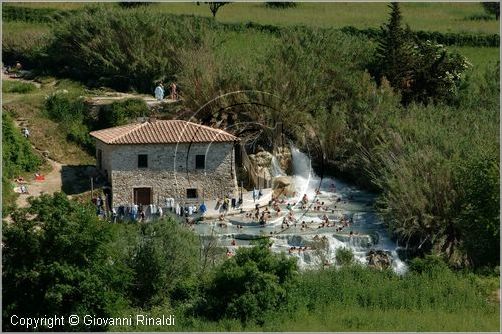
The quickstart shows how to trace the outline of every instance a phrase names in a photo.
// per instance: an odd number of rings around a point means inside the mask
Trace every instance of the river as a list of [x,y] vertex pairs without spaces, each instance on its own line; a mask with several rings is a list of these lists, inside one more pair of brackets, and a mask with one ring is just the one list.
[[[229,223],[221,228],[216,220],[196,225],[194,230],[199,234],[205,236],[212,235],[217,238],[219,246],[225,247],[231,252],[235,252],[238,247],[249,247],[253,238],[268,237],[273,243],[271,249],[276,252],[281,252],[297,258],[300,269],[319,268],[325,265],[336,265],[336,251],[340,248],[347,248],[351,250],[356,261],[367,265],[367,252],[371,250],[382,250],[390,256],[392,269],[399,274],[406,272],[407,268],[405,264],[398,256],[396,243],[392,241],[385,227],[373,208],[375,195],[332,177],[319,178],[313,171],[310,158],[295,147],[291,147],[293,173],[292,177],[296,190],[296,196],[287,199],[280,206],[282,212],[278,215],[271,209],[271,217],[265,226],[261,226],[255,219],[245,217],[244,213],[226,217]],[[278,165],[277,160],[273,158],[271,171],[275,177],[285,175]],[[290,211],[294,221],[287,226],[283,225],[284,218]],[[322,227],[323,216],[328,218],[331,223],[329,227]],[[350,224],[340,231],[342,217]],[[301,200],[306,193],[308,203],[302,208]],[[315,206],[321,206],[326,209],[315,210]],[[311,245],[317,245],[314,251]],[[286,207],[290,203],[290,210]]]

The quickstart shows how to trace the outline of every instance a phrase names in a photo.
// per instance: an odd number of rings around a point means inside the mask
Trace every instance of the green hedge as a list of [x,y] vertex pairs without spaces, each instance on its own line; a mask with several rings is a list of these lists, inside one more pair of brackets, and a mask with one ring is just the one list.
[[[467,46],[498,47],[500,44],[500,34],[466,33],[446,33],[434,31],[412,31],[414,37],[423,41],[428,40],[446,45]],[[253,22],[241,23],[222,23],[216,24],[209,18],[205,18],[188,15],[181,15],[191,17],[201,23],[209,25],[213,28],[221,28],[228,31],[234,31],[241,32],[249,29],[253,29],[261,32],[279,35],[291,28],[267,24],[261,24]],[[333,30],[340,31],[346,34],[356,36],[364,36],[371,39],[375,39],[379,37],[381,33],[381,28],[358,28],[351,26],[347,26],[342,28],[316,28],[319,30]],[[295,25],[295,28],[300,31],[312,30],[312,28],[302,25]]]
[[36,22],[45,23],[53,21],[69,15],[70,14],[76,11],[65,10],[61,10],[50,8],[33,8],[18,6],[9,6],[7,5],[3,7],[2,17],[4,21],[15,21]]
[[[499,47],[500,42],[500,36],[497,34],[486,34],[464,33],[443,33],[435,31],[412,31],[413,36],[420,40],[429,40],[446,45],[469,46]],[[348,26],[341,29],[342,32],[352,35],[361,35],[373,39],[380,37],[381,31],[379,28],[370,28],[360,29],[352,26]]]

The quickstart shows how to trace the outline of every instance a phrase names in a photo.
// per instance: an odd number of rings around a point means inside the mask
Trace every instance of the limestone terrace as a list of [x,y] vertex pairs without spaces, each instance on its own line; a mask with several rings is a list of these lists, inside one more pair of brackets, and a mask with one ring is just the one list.
[[109,128],[91,132],[90,135],[107,144],[161,144],[184,143],[232,142],[240,140],[239,138],[225,131],[207,126],[182,120],[150,120],[144,122]]

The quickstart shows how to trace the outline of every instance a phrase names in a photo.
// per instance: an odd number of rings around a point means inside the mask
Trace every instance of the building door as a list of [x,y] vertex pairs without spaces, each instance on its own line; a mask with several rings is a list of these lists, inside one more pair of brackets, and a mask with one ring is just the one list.
[[133,189],[134,195],[134,203],[140,205],[148,205],[152,204],[152,193],[151,188],[135,188]]

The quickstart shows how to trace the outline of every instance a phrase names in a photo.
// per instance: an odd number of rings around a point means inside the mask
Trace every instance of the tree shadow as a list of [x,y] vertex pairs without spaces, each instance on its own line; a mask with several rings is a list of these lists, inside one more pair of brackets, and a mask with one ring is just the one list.
[[62,185],[62,189],[67,195],[71,195],[80,194],[91,190],[91,178],[93,178],[93,185],[95,189],[100,186],[96,181],[96,176],[99,174],[98,171],[94,165],[66,165],[62,167],[61,173]]

